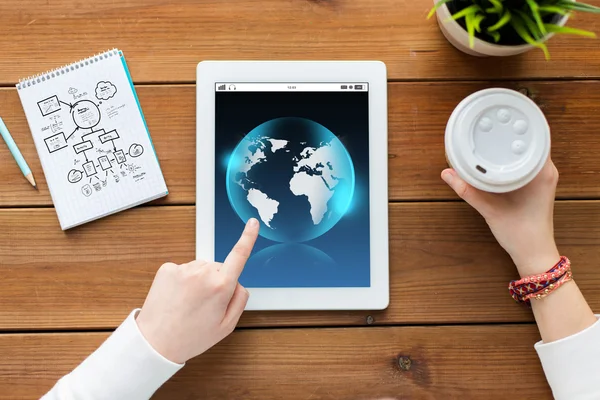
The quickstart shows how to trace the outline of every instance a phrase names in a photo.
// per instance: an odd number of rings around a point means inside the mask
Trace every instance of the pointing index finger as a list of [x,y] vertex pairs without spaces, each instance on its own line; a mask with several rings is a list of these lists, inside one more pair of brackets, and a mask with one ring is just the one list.
[[259,230],[259,222],[253,218],[248,221],[240,238],[227,257],[224,262],[222,270],[237,281],[251,253],[257,238]]

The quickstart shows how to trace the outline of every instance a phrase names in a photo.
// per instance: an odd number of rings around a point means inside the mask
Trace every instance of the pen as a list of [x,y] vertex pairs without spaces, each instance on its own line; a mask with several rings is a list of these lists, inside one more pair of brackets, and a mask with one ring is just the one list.
[[11,153],[15,159],[22,172],[26,179],[30,182],[33,187],[37,189],[36,183],[34,179],[33,175],[30,169],[13,139],[8,130],[2,119],[0,117],[0,133],[7,145]]

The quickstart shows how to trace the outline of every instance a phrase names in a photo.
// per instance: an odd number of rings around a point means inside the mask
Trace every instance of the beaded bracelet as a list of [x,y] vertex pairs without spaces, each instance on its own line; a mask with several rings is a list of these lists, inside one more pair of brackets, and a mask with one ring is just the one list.
[[550,284],[545,290],[534,293],[530,293],[522,298],[525,303],[531,300],[529,299],[535,298],[536,300],[540,300],[555,291],[564,284],[572,280],[572,272],[568,271],[560,280],[553,284]]
[[543,290],[551,284],[556,283],[570,268],[570,261],[565,257],[561,257],[560,261],[550,270],[542,274],[530,276],[517,281],[512,281],[509,285],[509,289],[512,294],[522,296],[532,292]]
[[516,301],[522,303],[528,303],[531,298],[541,299],[560,287],[565,283],[572,279],[571,266],[570,260],[566,257],[562,256],[557,264],[545,273],[529,276],[509,283],[509,290],[511,297]]
[[569,259],[565,256],[561,256],[559,262],[553,267],[548,271],[542,274],[534,275],[523,278],[520,280],[510,282],[510,287],[515,287],[525,285],[531,282],[540,283],[544,281],[544,280],[553,279],[562,275],[569,269],[571,264]]

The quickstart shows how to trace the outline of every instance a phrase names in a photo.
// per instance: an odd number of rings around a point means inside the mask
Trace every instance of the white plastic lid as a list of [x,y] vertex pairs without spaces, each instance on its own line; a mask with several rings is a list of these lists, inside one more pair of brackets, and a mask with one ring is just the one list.
[[533,101],[521,93],[509,89],[493,88],[477,92],[464,99],[455,109],[448,122],[445,134],[445,146],[449,163],[463,179],[476,188],[490,192],[509,192],[525,186],[541,171],[549,155],[550,149],[550,129],[543,113]]

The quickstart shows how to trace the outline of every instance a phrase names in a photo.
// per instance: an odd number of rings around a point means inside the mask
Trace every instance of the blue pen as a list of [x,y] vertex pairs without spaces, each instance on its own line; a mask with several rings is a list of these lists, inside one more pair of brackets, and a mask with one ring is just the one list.
[[36,183],[30,169],[13,139],[8,130],[2,119],[0,117],[0,133],[7,145],[11,153],[15,159],[22,172],[26,179],[30,182],[33,187],[37,189]]

